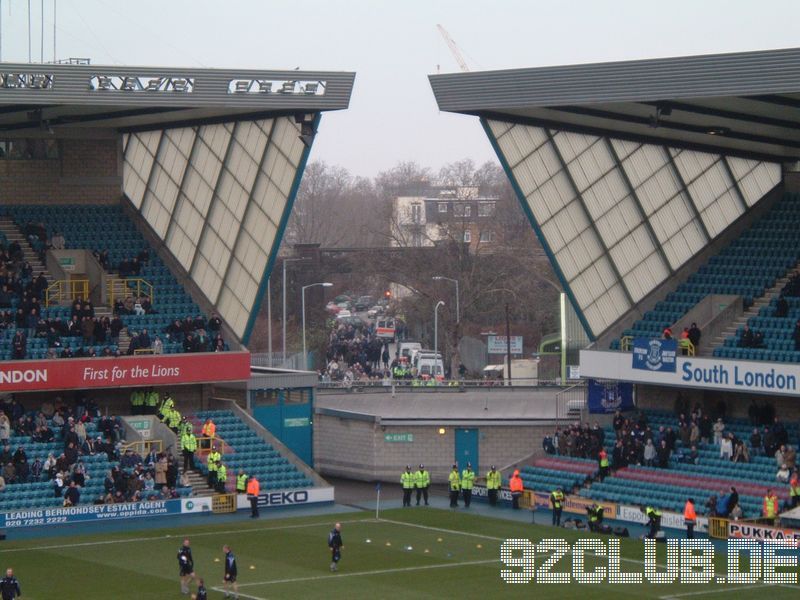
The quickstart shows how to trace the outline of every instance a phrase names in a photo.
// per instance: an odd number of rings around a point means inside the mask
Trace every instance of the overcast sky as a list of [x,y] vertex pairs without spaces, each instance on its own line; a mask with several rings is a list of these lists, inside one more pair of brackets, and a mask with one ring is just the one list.
[[[95,64],[347,70],[358,73],[349,110],[324,115],[311,157],[343,166],[358,175],[372,176],[404,159],[437,169],[445,163],[464,158],[481,162],[495,158],[476,118],[439,113],[426,77],[429,73],[458,71],[458,66],[436,29],[437,22],[446,28],[461,49],[471,70],[499,69],[790,47],[800,46],[800,3],[796,0],[678,0],[655,2],[644,0],[586,1],[438,0],[228,0],[220,3],[203,0],[57,0],[57,57],[90,57]],[[27,0],[2,0],[2,59],[9,61],[28,60]],[[45,0],[45,60],[53,59],[53,0]],[[33,0],[33,61],[40,60],[41,0]]]

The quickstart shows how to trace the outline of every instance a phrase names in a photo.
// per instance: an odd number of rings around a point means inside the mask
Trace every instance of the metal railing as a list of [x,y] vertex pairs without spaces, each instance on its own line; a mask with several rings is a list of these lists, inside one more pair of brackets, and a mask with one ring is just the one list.
[[147,454],[153,449],[159,453],[163,451],[163,443],[161,439],[155,439],[153,440],[139,440],[126,443],[121,446],[121,450],[123,453],[128,450],[134,451],[141,456]]
[[45,306],[49,307],[54,304],[69,303],[77,299],[84,300],[88,300],[90,283],[88,279],[71,279],[69,280],[57,280],[50,284],[45,291]]
[[[696,349],[693,343],[688,339],[677,339],[678,347],[683,356],[695,356]],[[633,348],[633,336],[622,336],[620,339],[620,351],[625,352],[630,352]]]
[[476,389],[474,388],[505,390],[517,388],[548,387],[559,387],[563,385],[560,380],[554,379],[524,378],[514,378],[509,382],[502,380],[486,380],[482,379],[472,380],[442,380],[398,379],[320,381],[317,389],[342,389],[347,390],[355,388],[386,389],[390,390],[393,386],[397,391],[422,392],[428,390],[444,391],[449,389],[455,391],[462,389]]
[[557,414],[558,419],[574,418],[578,417],[583,422],[586,405],[586,396],[587,386],[583,383],[579,383],[557,392],[555,396],[556,400]]
[[141,278],[110,278],[107,280],[108,292],[108,302],[113,307],[115,300],[124,299],[130,296],[139,297],[148,296],[152,304],[155,300],[154,295],[154,286],[149,282]]
[[236,512],[237,494],[217,494],[212,497],[212,513],[231,513]]
[[210,453],[212,444],[216,446],[218,452],[221,454],[225,453],[226,444],[224,440],[217,436],[213,437],[205,436],[196,436],[198,446],[196,452],[198,456]]

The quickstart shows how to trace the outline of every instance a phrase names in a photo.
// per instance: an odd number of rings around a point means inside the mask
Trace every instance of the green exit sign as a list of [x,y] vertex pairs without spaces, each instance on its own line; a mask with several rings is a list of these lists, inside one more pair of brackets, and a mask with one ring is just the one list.
[[135,430],[147,430],[151,428],[151,424],[150,420],[133,420],[129,421],[129,425]]
[[304,427],[309,426],[310,422],[309,417],[304,417],[300,418],[284,418],[284,427],[290,428],[291,427]]
[[394,443],[413,443],[413,434],[409,433],[385,433],[385,442]]

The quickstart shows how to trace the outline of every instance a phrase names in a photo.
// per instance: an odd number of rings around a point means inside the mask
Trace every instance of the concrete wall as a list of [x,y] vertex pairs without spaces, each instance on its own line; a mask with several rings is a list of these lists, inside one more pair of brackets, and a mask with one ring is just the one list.
[[[314,421],[315,433],[315,468],[326,476],[335,476],[370,481],[384,481],[397,482],[407,463],[415,469],[422,462],[430,472],[434,483],[445,483],[455,457],[455,428],[447,425],[444,434],[439,434],[437,426],[422,426],[382,425],[376,420],[332,416],[317,413]],[[555,429],[554,423],[534,426],[493,426],[479,427],[479,465],[476,471],[481,478],[493,463],[499,469],[518,462],[541,451],[541,438]],[[413,443],[386,442],[384,436],[392,433],[409,433],[413,435]]]
[[[46,267],[55,280],[66,280],[75,275],[85,275],[89,282],[89,295],[91,300],[95,305],[106,304],[108,294],[107,273],[91,252],[87,250],[71,249],[48,250],[46,254]],[[59,263],[60,258],[72,258],[74,262],[74,270],[66,271]]]
[[58,140],[60,157],[52,160],[0,160],[0,187],[3,191],[3,202],[9,204],[37,203],[42,204],[79,203],[87,204],[108,203],[118,203],[121,196],[122,172],[120,157],[120,140],[118,135],[112,132],[92,132],[99,137],[91,139],[64,138]]

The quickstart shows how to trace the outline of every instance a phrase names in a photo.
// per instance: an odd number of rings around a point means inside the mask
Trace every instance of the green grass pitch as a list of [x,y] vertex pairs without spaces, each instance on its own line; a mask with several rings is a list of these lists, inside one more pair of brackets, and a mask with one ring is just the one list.
[[[254,600],[273,598],[460,598],[533,597],[541,595],[562,598],[689,598],[694,599],[797,598],[798,586],[673,585],[596,585],[506,584],[501,578],[500,546],[503,539],[525,537],[536,542],[544,538],[564,538],[571,542],[588,534],[429,508],[385,511],[378,522],[370,512],[272,520],[231,522],[180,528],[8,542],[0,548],[0,568],[13,567],[21,582],[25,600],[159,599],[180,598],[176,553],[184,535],[191,539],[197,574],[205,578],[210,598],[223,598],[221,591],[223,544],[231,544],[239,562],[240,598]],[[326,539],[335,519],[342,522],[345,545],[339,571],[331,574]],[[642,571],[643,544],[637,540],[622,540],[623,571]],[[566,557],[553,571],[569,570],[572,562]],[[718,567],[724,574],[724,556],[718,556]],[[663,561],[664,547],[659,549],[659,562]]]

